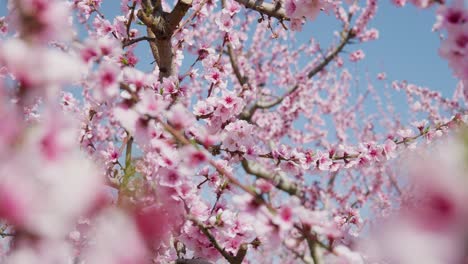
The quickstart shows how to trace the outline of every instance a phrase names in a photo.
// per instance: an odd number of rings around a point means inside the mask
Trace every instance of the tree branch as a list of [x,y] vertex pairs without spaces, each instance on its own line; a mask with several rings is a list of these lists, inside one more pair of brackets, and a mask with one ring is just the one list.
[[318,246],[315,240],[312,240],[308,235],[306,238],[307,243],[309,247],[310,254],[313,260],[314,264],[321,264],[323,263],[322,260],[319,250]]
[[221,247],[215,238],[204,224],[199,221],[195,218],[189,215],[188,219],[198,226],[198,227],[202,232],[208,239],[210,242],[221,255],[231,264],[241,264],[243,260],[244,259],[248,249],[248,247],[245,243],[241,245],[236,255],[237,256],[234,256],[226,251],[225,249]]
[[177,259],[175,262],[175,264],[214,264],[211,262],[203,259],[197,258],[193,259]]
[[192,5],[192,0],[179,0],[173,10],[169,15],[167,19],[168,27],[169,32],[172,34],[178,27],[180,22],[187,12],[188,10]]
[[[246,83],[249,87],[250,89],[250,85],[247,82],[247,78],[241,74],[234,52],[234,50],[231,43],[228,40],[227,45],[228,54],[230,61],[230,63],[234,73],[242,88],[242,92],[244,90],[244,86]],[[223,10],[226,6],[226,0],[222,0],[222,4]]]
[[14,233],[8,233],[0,232],[0,237],[4,238],[5,237],[13,237],[17,235]]
[[237,2],[243,5],[247,8],[254,10],[262,14],[266,15],[270,17],[274,17],[280,20],[289,20],[289,19],[286,15],[285,9],[281,6],[280,2],[278,0],[277,4],[267,3],[261,1],[253,0],[234,0]]
[[311,259],[306,258],[306,257],[304,253],[300,253],[298,252],[294,249],[287,246],[285,242],[282,243],[284,247],[296,256],[296,258],[301,259],[304,264],[315,264],[311,262]]
[[134,1],[131,7],[131,12],[129,16],[128,22],[126,24],[126,28],[127,38],[130,39],[130,32],[131,24],[134,18],[134,12],[136,7],[136,3],[138,2]]
[[260,169],[254,169],[249,162],[245,159],[243,159],[242,162],[242,166],[246,172],[247,173],[263,179],[267,180],[273,183],[275,186],[277,188],[292,195],[299,196],[301,198],[302,194],[301,192],[296,184],[290,182],[287,178],[282,176],[278,174],[272,174],[268,172],[264,171]]
[[151,38],[147,36],[143,36],[133,39],[128,39],[124,40],[122,47],[124,48],[131,45],[144,40],[149,41],[153,41],[157,40],[155,38]]
[[[251,195],[254,200],[259,204],[263,205],[271,212],[275,212],[274,207],[263,199],[258,193],[247,186],[243,185],[232,173],[227,170],[213,159],[208,158],[207,162],[232,184],[238,187],[247,193]],[[185,137],[185,135],[170,125],[165,122],[162,122],[159,118],[147,115],[148,118],[153,119],[161,124],[165,130],[169,132],[173,136],[175,140],[184,145],[191,145],[195,144]],[[206,158],[210,156],[210,153],[207,151],[205,151]],[[202,145],[204,146],[206,150],[206,146]]]
[[180,22],[192,4],[192,0],[179,0],[171,13],[167,13],[163,11],[161,5],[159,5],[160,1],[155,1],[155,5],[149,13],[148,10],[149,6],[144,5],[144,8],[138,11],[137,16],[147,27],[148,38],[155,40],[149,42],[153,56],[159,68],[160,74],[160,79],[174,75],[175,71],[173,61],[173,57],[174,57],[171,39],[175,30],[177,29]]
[[[339,45],[330,53],[326,56],[324,60],[307,74],[307,78],[310,79],[320,72],[340,53],[349,41],[351,39],[355,36],[354,35],[351,30],[347,30]],[[293,93],[300,87],[297,83],[296,85],[289,90],[284,95],[273,101],[269,103],[262,104],[257,101],[252,108],[246,112],[241,114],[241,118],[245,120],[250,120],[253,115],[257,109],[268,109],[278,105],[288,96]]]
[[241,74],[237,61],[235,57],[233,48],[230,42],[227,43],[228,54],[233,71],[241,86],[243,88],[246,83],[249,87],[250,86],[247,81],[247,78]]

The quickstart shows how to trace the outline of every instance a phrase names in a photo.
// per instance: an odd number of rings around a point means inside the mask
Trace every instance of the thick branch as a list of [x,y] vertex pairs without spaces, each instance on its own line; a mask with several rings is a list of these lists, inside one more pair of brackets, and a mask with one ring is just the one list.
[[157,48],[159,61],[157,61],[159,68],[160,73],[160,77],[161,79],[167,77],[172,76],[175,71],[174,70],[173,58],[174,56],[172,48],[171,40],[172,39],[168,38],[161,39],[157,37],[155,43]]
[[148,38],[153,40],[149,42],[152,53],[154,58],[158,65],[159,67],[160,62],[158,48],[156,44],[156,34],[153,32],[155,31],[157,32],[158,23],[155,20],[154,16],[148,13],[150,12],[143,10],[151,8],[153,7],[145,7],[145,5],[144,4],[144,8],[139,10],[137,14],[137,17],[147,26],[147,30]]
[[192,5],[192,0],[179,0],[173,10],[169,15],[167,19],[168,29],[171,34],[178,28],[178,26],[182,19],[184,17],[188,10]]
[[234,0],[241,4],[250,9],[257,11],[262,14],[266,15],[270,17],[274,17],[280,20],[289,20],[289,19],[286,15],[285,9],[281,7],[279,0],[277,4],[267,3],[261,1],[251,0]]
[[144,9],[148,9],[147,8],[152,10],[153,8],[153,6],[152,1],[148,0],[142,0],[142,3],[141,3]]
[[292,183],[286,178],[278,174],[274,174],[258,169],[253,168],[252,166],[247,160],[243,159],[242,162],[242,166],[246,172],[247,173],[255,176],[269,181],[273,183],[275,186],[277,188],[292,195],[300,196],[302,195],[297,185],[293,183]]
[[245,244],[241,244],[235,257],[234,258],[235,262],[233,263],[237,263],[241,264],[247,253],[248,247],[248,245],[244,243]]
[[155,11],[162,11],[162,5],[161,0],[151,0],[151,3]]
[[153,4],[157,4],[153,8],[152,12],[144,12],[148,7],[141,9],[137,14],[138,18],[147,26],[147,30],[148,38],[154,39],[154,41],[150,41],[150,45],[153,56],[159,68],[160,74],[160,79],[174,75],[175,71],[173,61],[174,56],[171,41],[172,36],[175,30],[177,29],[180,22],[192,4],[192,0],[179,0],[171,13],[164,12],[156,0]]

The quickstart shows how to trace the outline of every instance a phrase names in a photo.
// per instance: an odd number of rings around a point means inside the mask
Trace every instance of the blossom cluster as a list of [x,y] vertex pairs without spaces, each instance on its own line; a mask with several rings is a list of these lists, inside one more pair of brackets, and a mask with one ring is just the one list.
[[446,37],[442,43],[439,51],[441,56],[448,60],[449,64],[455,75],[466,83],[468,79],[468,36],[468,12],[463,1],[456,1],[450,6],[443,6],[438,9],[438,18],[437,27],[446,31]]

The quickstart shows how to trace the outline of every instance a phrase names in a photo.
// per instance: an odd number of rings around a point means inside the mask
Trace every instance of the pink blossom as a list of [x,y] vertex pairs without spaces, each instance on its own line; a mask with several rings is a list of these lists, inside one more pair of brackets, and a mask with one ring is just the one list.
[[[31,25],[25,25],[25,27],[20,27],[20,31],[25,31],[22,33],[29,35],[29,37],[38,42],[46,42],[51,40],[58,41],[67,41],[71,39],[73,31],[71,21],[69,17],[70,13],[68,4],[62,1],[52,0],[53,1],[39,0],[21,0],[12,2],[15,6],[17,12],[14,13],[19,23],[31,23]],[[35,23],[38,26],[30,26]]]
[[222,12],[220,16],[216,21],[217,24],[221,31],[229,32],[233,24],[231,16],[231,14],[223,12]]
[[175,104],[177,105],[172,106],[167,115],[168,116],[168,120],[172,126],[176,129],[185,129],[187,128],[195,122],[194,118],[191,114],[184,106],[180,104]]
[[365,31],[359,36],[361,42],[364,42],[371,41],[375,40],[379,38],[379,31],[377,29],[373,28]]
[[191,166],[195,167],[204,163],[207,159],[207,158],[206,154],[199,150],[195,149],[191,147],[188,147],[187,150],[187,157],[189,166]]
[[127,67],[123,69],[123,79],[130,85],[135,85],[135,90],[139,91],[138,90],[144,87],[149,87],[156,83],[156,79],[153,75],[147,74],[134,68]]
[[102,64],[95,76],[96,82],[96,86],[97,84],[95,95],[98,100],[105,100],[113,97],[119,94],[119,86],[118,82],[120,78],[120,68],[116,65],[112,63],[108,62],[104,64]]
[[421,8],[426,8],[428,7],[434,3],[434,1],[426,0],[411,0],[412,4],[413,4],[418,7]]
[[296,12],[297,6],[296,1],[292,0],[287,0],[286,2],[285,0],[285,5],[286,13],[291,17]]
[[8,22],[7,24],[6,20],[4,16],[2,17],[0,17],[0,34],[5,34],[8,30]]
[[[29,135],[18,149],[15,155],[7,159],[8,166],[3,166],[0,175],[0,181],[13,184],[28,192],[28,199],[23,199],[16,201],[17,211],[13,216],[22,223],[18,227],[40,236],[55,238],[60,237],[73,225],[78,216],[85,213],[92,205],[98,192],[101,181],[96,167],[89,160],[83,159],[83,154],[69,147],[74,146],[73,137],[70,133],[74,128],[63,126],[55,126],[56,132],[55,138],[61,140],[56,142],[63,152],[60,156],[41,156],[42,131],[46,131],[50,127],[43,128]],[[35,155],[36,159],[21,167],[17,167],[21,159],[30,155]],[[53,121],[62,124],[70,121],[57,116]],[[12,203],[15,196],[9,196]]]
[[366,5],[357,19],[353,28],[353,32],[358,35],[365,29],[367,25],[370,21],[375,15],[377,11],[377,1],[375,0],[366,0]]
[[420,132],[423,132],[426,127],[428,123],[428,121],[426,120],[420,120],[422,121],[418,121],[412,122],[412,125],[417,128]]
[[393,140],[387,139],[384,144],[383,149],[383,153],[387,159],[388,160],[396,157],[396,152],[397,146],[395,142]]
[[413,130],[412,130],[408,128],[409,129],[401,129],[397,131],[397,134],[402,137],[405,138],[409,138],[413,136],[414,134]]
[[361,255],[357,253],[352,251],[348,248],[342,245],[340,245],[334,248],[334,252],[342,259],[342,262],[338,262],[338,263],[357,264],[362,264],[365,262],[364,261]]
[[83,68],[83,65],[74,57],[56,50],[52,50],[40,47],[32,46],[18,39],[11,39],[0,44],[0,62],[5,65],[10,73],[14,74],[15,78],[24,85],[28,87],[37,88],[37,90],[31,89],[31,93],[37,92],[42,87],[48,86],[52,84],[68,84],[80,79]]
[[241,10],[241,6],[235,1],[226,1],[226,5],[225,7],[226,9],[229,13],[232,16],[237,13]]
[[239,150],[243,147],[247,148],[247,147],[253,143],[253,138],[252,136],[253,126],[245,121],[239,120],[226,126],[225,130],[227,131],[224,138],[223,142],[223,146],[227,148],[228,150],[233,151]]
[[439,26],[443,28],[447,31],[447,38],[442,43],[439,52],[441,56],[448,60],[450,65],[456,76],[457,76],[464,80],[468,79],[468,63],[466,63],[466,57],[468,46],[468,31],[466,26],[468,19],[468,13],[464,7],[463,1],[456,1],[450,6],[445,6],[438,9],[438,13],[442,18]]
[[382,72],[380,73],[378,73],[377,78],[379,80],[385,80],[387,76],[386,77],[386,73]]
[[178,92],[176,84],[176,82],[175,78],[171,77],[169,78],[165,78],[162,83],[161,88],[164,93],[173,94],[177,93]]
[[97,15],[94,19],[93,24],[97,31],[96,32],[98,36],[105,36],[113,31],[114,31],[114,29],[112,25],[109,21],[102,18],[98,16]]
[[332,165],[332,160],[329,158],[327,153],[322,153],[318,154],[317,162],[317,166],[319,170],[325,171],[329,170],[331,165]]
[[[101,263],[105,264],[118,263],[131,263],[135,260],[138,264],[144,262],[147,257],[146,247],[139,233],[135,222],[129,216],[118,210],[114,209],[109,209],[102,213],[97,219],[96,228],[97,232],[93,234],[94,246],[84,249],[84,259],[92,263]],[[111,223],[106,223],[106,219],[113,219]],[[121,243],[123,240],[129,243],[127,246]]]
[[[31,201],[25,197],[24,197],[18,192],[12,189],[17,188],[26,189],[21,185],[19,186],[13,182],[3,182],[0,186],[0,209],[0,218],[5,219],[11,223],[19,226],[24,225],[27,220],[28,213],[27,212],[29,208]],[[12,184],[17,185],[13,186]]]
[[160,181],[161,185],[171,187],[175,187],[181,184],[182,184],[182,176],[176,171],[171,169],[161,168],[158,170],[158,174],[160,178]]
[[349,57],[350,61],[355,62],[359,61],[363,59],[364,59],[365,55],[363,51],[362,50],[358,50],[353,52],[352,52]]
[[111,163],[115,163],[117,162],[120,155],[119,151],[118,150],[114,145],[112,142],[111,142],[107,148],[106,150],[101,152],[103,155],[106,161],[107,162]]
[[256,186],[261,192],[266,193],[270,192],[274,188],[273,184],[263,179],[258,179],[256,182]]
[[282,209],[281,207],[277,216],[273,221],[276,223],[274,224],[278,224],[281,229],[286,231],[290,229],[293,225],[294,219],[294,209],[289,206],[283,206]]
[[289,0],[285,2],[286,12],[288,16],[294,19],[299,19],[303,17],[305,17],[311,20],[315,20],[315,19],[318,15],[323,4],[318,0],[313,0],[309,1],[303,0]]
[[162,207],[150,206],[152,207],[138,208],[134,214],[135,222],[139,232],[141,236],[147,244],[148,248],[158,248],[160,244],[165,242],[167,240],[170,233],[170,227],[177,223],[177,219],[173,219],[177,215],[173,215],[171,209]]
[[233,200],[236,204],[238,204],[241,209],[242,207],[242,210],[250,214],[257,214],[261,208],[262,207],[260,203],[259,205],[252,197],[247,194],[243,194],[245,195],[239,195],[234,197]]
[[147,89],[143,90],[139,93],[141,99],[139,102],[135,107],[138,113],[142,115],[149,114],[147,115],[154,116],[158,116],[161,112],[165,110],[168,104],[162,97],[161,95],[156,93],[155,91]]
[[398,7],[402,7],[406,5],[406,0],[393,0],[393,2],[392,0],[393,4],[397,6]]

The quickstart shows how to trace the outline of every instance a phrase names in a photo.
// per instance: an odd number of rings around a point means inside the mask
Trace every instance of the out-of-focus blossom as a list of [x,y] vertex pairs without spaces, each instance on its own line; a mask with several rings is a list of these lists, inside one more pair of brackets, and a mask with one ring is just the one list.
[[42,94],[55,93],[55,89],[49,92],[45,89],[72,83],[79,80],[84,70],[83,66],[79,59],[63,52],[38,46],[32,46],[25,42],[18,39],[10,39],[0,44],[0,62],[6,66],[6,70],[11,73],[14,77],[24,88],[26,93],[35,95]]
[[353,52],[352,52],[349,57],[350,61],[355,62],[359,61],[363,59],[364,59],[365,55],[363,51],[362,50],[358,50]]

